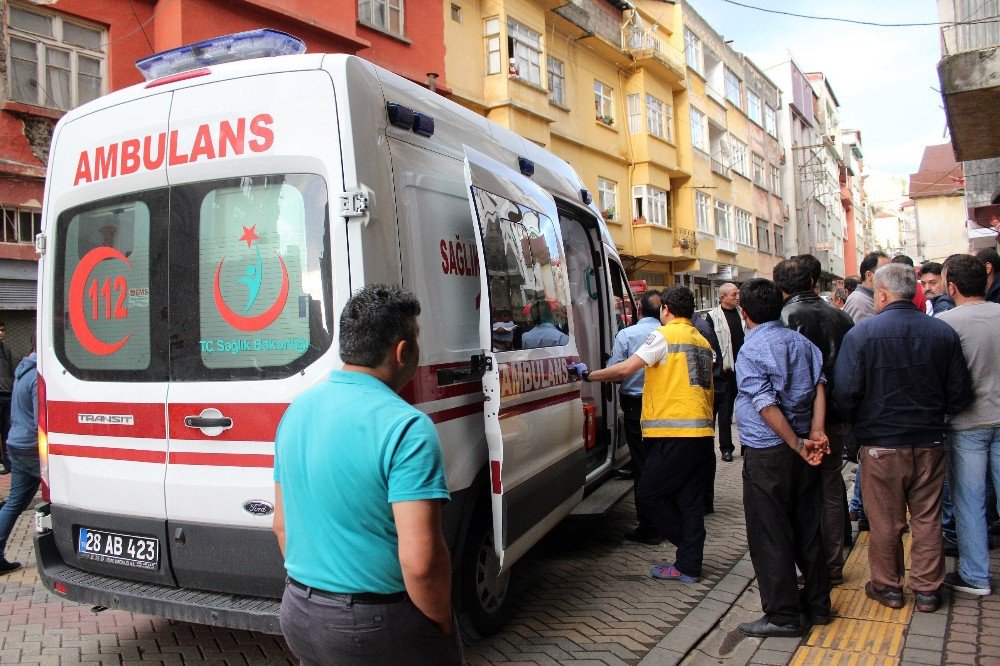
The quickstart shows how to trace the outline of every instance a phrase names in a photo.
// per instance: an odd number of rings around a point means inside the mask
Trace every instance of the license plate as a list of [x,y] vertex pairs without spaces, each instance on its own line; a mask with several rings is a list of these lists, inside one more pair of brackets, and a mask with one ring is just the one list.
[[159,559],[159,546],[158,539],[85,528],[81,528],[79,533],[78,550],[80,557],[94,561],[133,568],[151,570],[158,569]]

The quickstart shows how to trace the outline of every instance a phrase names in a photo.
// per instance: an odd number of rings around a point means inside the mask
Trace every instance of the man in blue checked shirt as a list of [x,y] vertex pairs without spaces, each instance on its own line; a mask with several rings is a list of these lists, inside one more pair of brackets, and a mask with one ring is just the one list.
[[[829,580],[820,531],[821,487],[818,467],[830,448],[824,429],[826,406],[822,352],[804,336],[785,327],[780,320],[783,301],[781,290],[770,280],[754,279],[740,287],[740,301],[748,331],[736,364],[738,387],[736,414],[741,443],[744,447],[743,495],[749,550],[757,577],[764,617],[738,626],[745,635],[763,637],[776,636],[795,637],[803,635],[803,624],[828,624],[831,608]],[[800,594],[797,587],[796,566],[802,571],[806,587]]]

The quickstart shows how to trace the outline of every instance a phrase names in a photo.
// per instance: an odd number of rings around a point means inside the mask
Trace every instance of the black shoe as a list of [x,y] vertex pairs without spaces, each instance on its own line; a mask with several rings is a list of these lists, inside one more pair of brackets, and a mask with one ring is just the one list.
[[958,571],[947,573],[944,579],[944,584],[953,590],[979,596],[989,596],[992,592],[991,587],[980,588],[973,585],[965,580]]
[[846,581],[843,575],[835,576],[830,574],[829,580],[831,587],[835,587],[841,585]]
[[624,534],[624,538],[631,541],[648,545],[659,545],[663,540],[657,535],[642,531],[637,528],[627,530]]
[[8,465],[6,465],[0,464],[0,475],[5,475],[10,474],[11,471]]
[[632,469],[627,467],[623,467],[615,471],[615,476],[620,479],[629,480],[634,478],[634,473]]
[[865,586],[865,592],[868,597],[879,602],[880,604],[889,608],[896,609],[902,608],[905,604],[902,591],[890,588],[877,589],[870,580]]
[[825,615],[818,615],[803,613],[801,616],[801,623],[804,629],[807,629],[813,626],[823,626],[828,625],[831,621],[831,617],[829,614]]
[[721,460],[724,462],[733,462],[733,456],[732,452],[727,451],[722,453]]
[[940,608],[942,599],[939,591],[931,592],[920,592],[914,591],[915,605],[917,611],[927,613],[935,612]]
[[864,517],[859,517],[857,521],[858,527],[858,531],[861,532],[865,531],[869,531],[870,527],[868,519]]
[[959,555],[958,545],[944,539],[943,550],[943,555],[951,557],[958,557]]
[[3,558],[0,562],[0,575],[4,575],[18,570],[22,568],[21,563],[17,562],[11,562]]
[[704,509],[704,514],[707,515],[715,513],[714,506],[705,506]]
[[754,621],[739,624],[738,628],[744,635],[754,637],[802,637],[804,632],[802,627],[797,624],[786,624],[782,625],[772,624],[766,616]]

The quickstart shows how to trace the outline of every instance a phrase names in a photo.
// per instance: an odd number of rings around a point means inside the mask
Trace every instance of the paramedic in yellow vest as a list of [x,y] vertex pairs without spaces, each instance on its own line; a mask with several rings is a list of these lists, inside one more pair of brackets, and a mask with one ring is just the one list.
[[661,292],[660,326],[630,358],[604,369],[580,373],[584,381],[619,382],[641,369],[645,369],[641,419],[643,442],[649,449],[642,476],[635,494],[638,511],[649,516],[656,531],[676,546],[675,563],[656,563],[651,570],[652,577],[689,583],[697,582],[702,574],[703,549],[706,536],[704,521],[706,483],[705,466],[711,464],[714,446],[712,369],[714,351],[692,324],[695,306],[694,294],[686,286],[674,285]]

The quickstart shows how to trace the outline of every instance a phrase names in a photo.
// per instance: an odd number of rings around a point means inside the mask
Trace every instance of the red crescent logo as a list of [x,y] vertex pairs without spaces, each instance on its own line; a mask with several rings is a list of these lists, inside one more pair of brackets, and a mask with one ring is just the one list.
[[74,271],[71,281],[69,293],[69,311],[71,328],[82,346],[88,351],[96,355],[109,355],[114,353],[126,344],[133,333],[114,343],[106,343],[97,338],[92,332],[86,320],[84,304],[84,293],[87,280],[95,267],[102,261],[108,259],[117,259],[123,262],[131,268],[132,264],[122,253],[112,247],[99,247],[92,250],[85,255]]
[[224,320],[232,327],[245,332],[258,331],[272,324],[280,314],[287,300],[289,289],[289,278],[285,264],[280,255],[276,255],[281,266],[282,276],[281,288],[275,303],[265,312],[255,316],[243,316],[232,311],[225,302],[221,291],[220,282],[221,271],[224,259],[220,260],[215,273],[214,282],[214,298],[216,306]]

